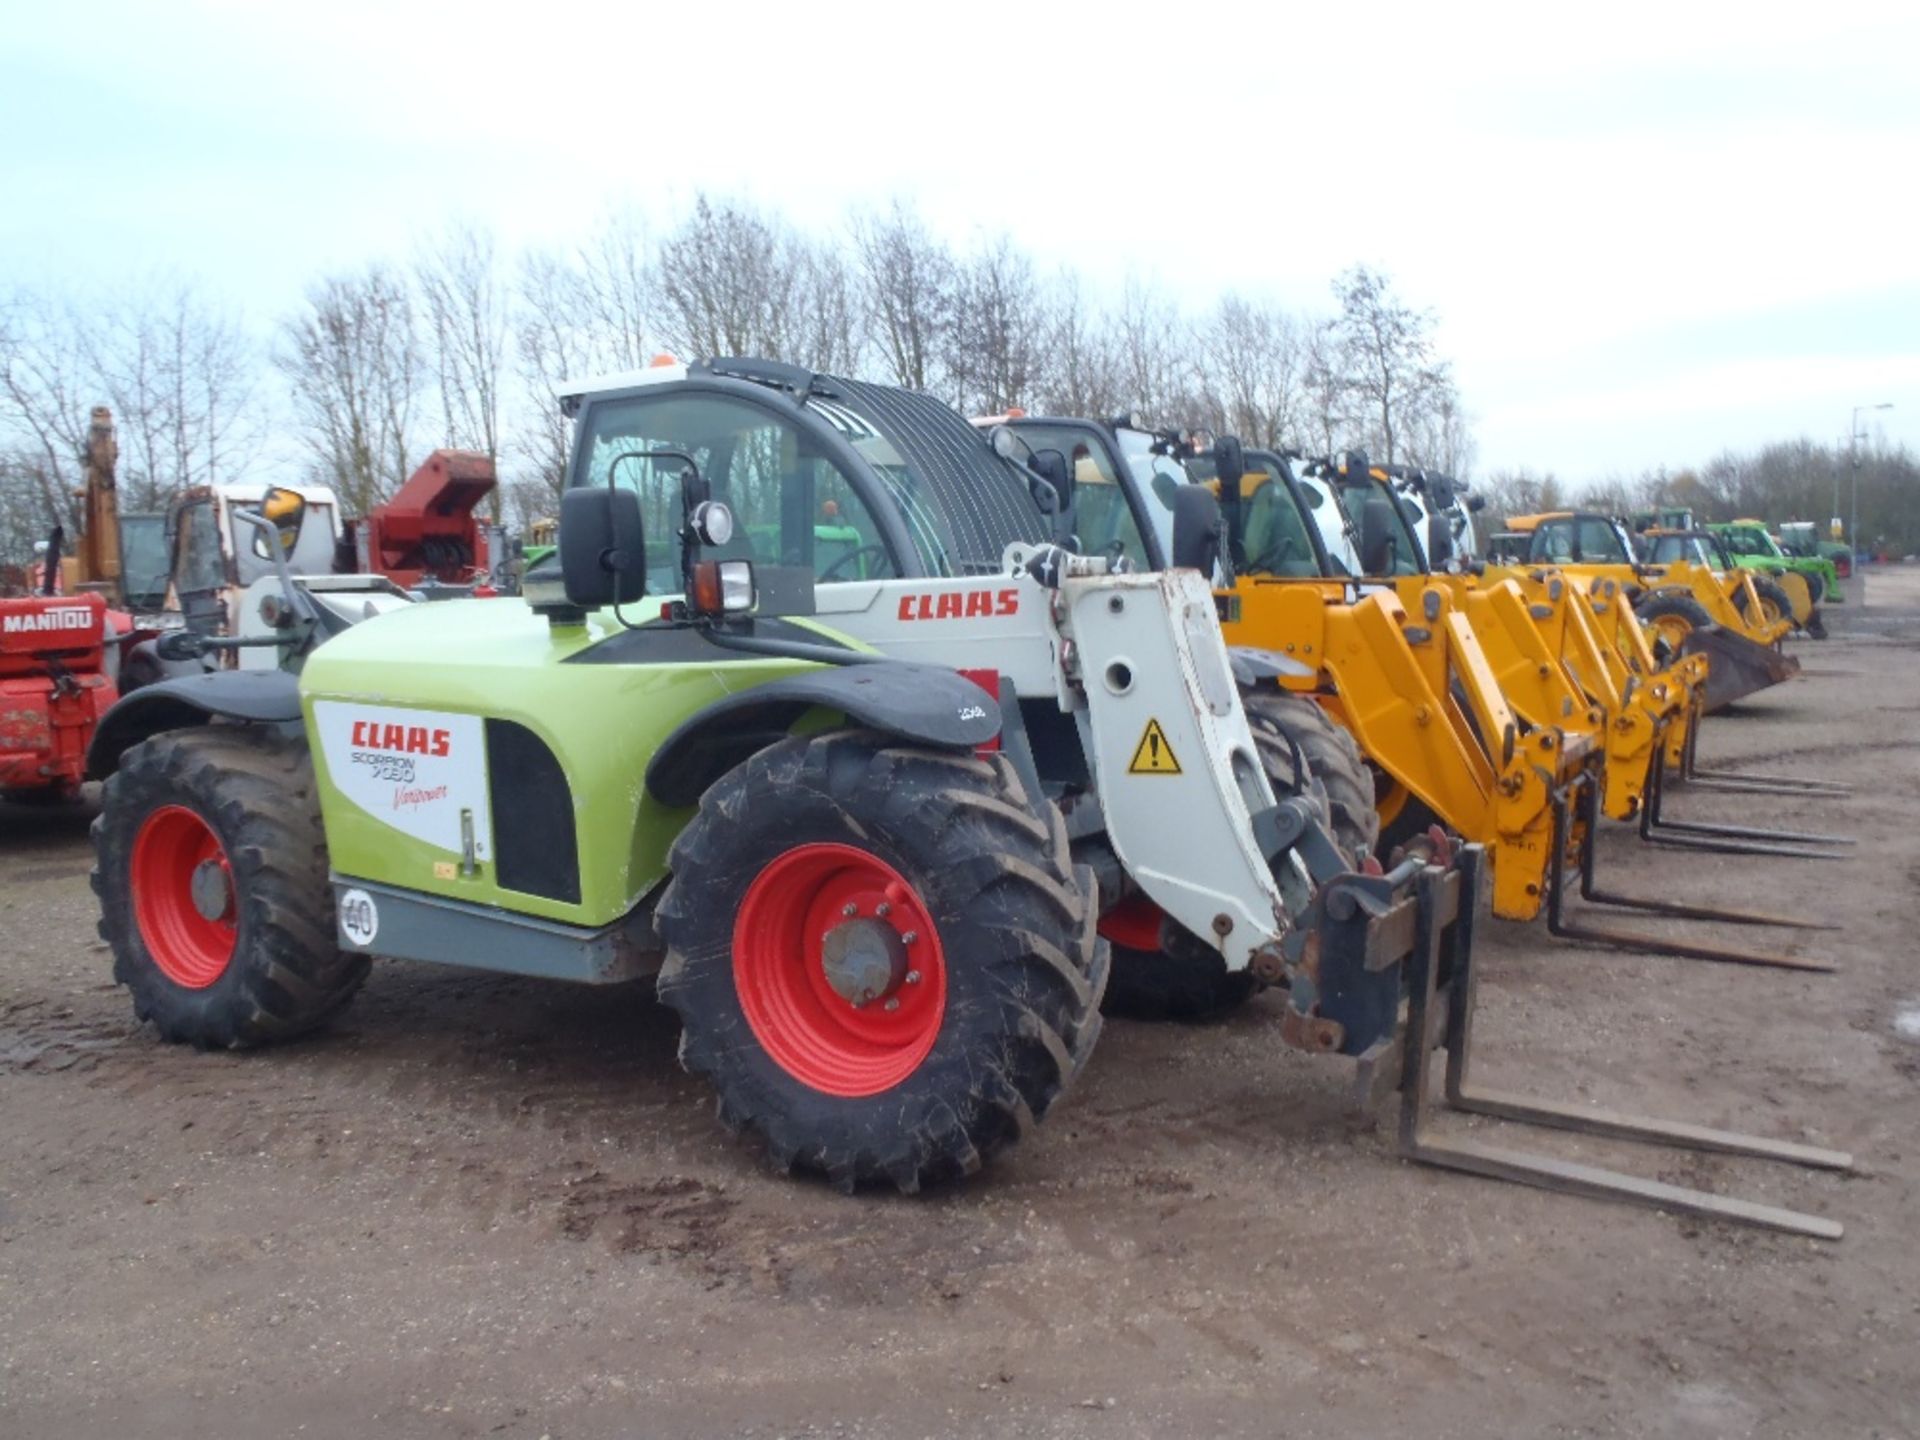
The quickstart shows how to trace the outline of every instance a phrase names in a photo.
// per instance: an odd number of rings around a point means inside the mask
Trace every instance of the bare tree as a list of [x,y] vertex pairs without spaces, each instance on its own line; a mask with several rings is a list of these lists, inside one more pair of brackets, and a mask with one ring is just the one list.
[[1152,423],[1182,425],[1193,419],[1202,407],[1193,380],[1191,338],[1174,304],[1155,287],[1130,279],[1123,289],[1120,306],[1112,321],[1120,368],[1120,379],[1125,407],[1143,409]]
[[1491,472],[1478,486],[1478,492],[1486,497],[1485,514],[1495,529],[1508,517],[1562,508],[1567,501],[1567,490],[1554,474],[1522,468]]
[[512,451],[532,466],[533,476],[551,491],[546,509],[564,486],[571,439],[570,424],[559,408],[564,384],[599,373],[640,369],[650,359],[650,330],[645,318],[654,286],[644,230],[631,212],[613,211],[604,217],[581,248],[567,254],[536,250],[522,254],[517,272],[512,323],[513,345],[522,393],[514,421]]
[[629,210],[609,210],[574,260],[582,296],[573,309],[594,330],[586,349],[609,369],[638,369],[650,358],[648,312],[654,301],[654,279],[649,252],[650,240],[639,217]]
[[1003,235],[988,244],[959,268],[955,288],[955,301],[947,329],[943,366],[954,402],[963,409],[994,414],[1022,404],[1045,386],[1046,337],[1049,326],[1045,303],[1030,260]]
[[1206,405],[1206,420],[1217,430],[1236,434],[1249,444],[1275,446],[1294,433],[1307,405],[1303,391],[1306,354],[1299,323],[1281,310],[1256,306],[1232,294],[1223,297],[1211,315],[1197,327],[1194,336],[1201,395]]
[[533,476],[549,490],[548,504],[564,488],[572,427],[559,406],[564,383],[584,378],[597,369],[608,368],[603,329],[595,325],[592,287],[585,273],[561,257],[540,251],[523,255],[518,274],[514,331],[517,366],[522,385],[524,414],[519,417],[512,448],[532,469]]
[[1338,345],[1331,324],[1325,321],[1312,325],[1305,334],[1302,364],[1303,409],[1295,439],[1300,449],[1320,454],[1331,454],[1351,428],[1350,391],[1339,368]]
[[788,358],[817,370],[849,375],[862,368],[863,351],[861,309],[857,278],[846,255],[827,243],[795,246],[793,310]]
[[1050,307],[1054,322],[1048,343],[1051,357],[1045,384],[1036,397],[1048,414],[1100,418],[1115,415],[1126,405],[1121,377],[1122,363],[1112,325],[1084,299],[1078,275],[1071,270],[1063,270],[1053,286]]
[[119,484],[128,510],[159,509],[187,486],[218,483],[233,478],[257,452],[263,428],[253,404],[257,371],[256,346],[235,317],[204,297],[192,283],[169,281],[146,289],[132,288],[109,299],[93,322],[76,327],[99,395],[113,410],[124,458]]
[[1358,413],[1366,415],[1364,441],[1376,457],[1391,463],[1400,457],[1402,434],[1408,419],[1428,403],[1436,390],[1451,383],[1447,365],[1435,353],[1432,335],[1434,320],[1431,312],[1416,310],[1399,300],[1385,276],[1359,264],[1341,275],[1332,285],[1339,309],[1331,321],[1332,359]]
[[1426,467],[1457,478],[1465,478],[1472,467],[1476,453],[1470,418],[1450,377],[1446,377],[1425,394],[1422,402],[1405,419],[1406,446],[1403,457],[1408,463]]
[[716,202],[698,195],[693,212],[662,244],[656,265],[659,326],[671,346],[689,356],[760,355],[777,359],[793,358],[792,306],[800,276],[799,247],[782,222],[736,202]]
[[275,364],[289,384],[295,412],[319,472],[351,512],[364,513],[395,490],[408,476],[409,432],[420,381],[421,359],[411,302],[401,278],[376,265],[360,273],[327,278],[309,288],[305,310],[284,320]]
[[897,200],[887,215],[856,218],[851,227],[860,298],[871,344],[877,352],[882,378],[909,389],[928,393],[943,387],[937,367],[944,337],[953,321],[957,265],[949,249],[929,233],[916,215]]
[[32,491],[49,526],[55,519],[77,531],[81,514],[73,496],[78,482],[77,458],[83,448],[94,386],[78,334],[78,316],[71,305],[43,291],[19,289],[0,302],[0,390],[7,402],[0,410],[0,436],[9,454],[13,488]]
[[497,461],[500,452],[501,374],[507,353],[509,329],[508,297],[502,284],[493,236],[475,225],[453,225],[420,252],[413,273],[422,303],[425,347],[435,373],[447,444],[482,452]]

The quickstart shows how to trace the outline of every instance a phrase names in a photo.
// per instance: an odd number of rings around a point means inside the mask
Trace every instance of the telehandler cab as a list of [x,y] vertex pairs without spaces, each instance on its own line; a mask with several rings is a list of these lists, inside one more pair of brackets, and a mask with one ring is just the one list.
[[[106,781],[95,882],[117,975],[167,1039],[246,1046],[317,1026],[351,998],[375,953],[601,984],[649,972],[683,1022],[682,1059],[714,1084],[725,1124],[756,1133],[779,1166],[904,1188],[971,1172],[1049,1110],[1092,1051],[1106,966],[1097,912],[1137,889],[1208,963],[1286,987],[1285,1039],[1425,1076],[1436,1037],[1449,1048],[1449,1103],[1522,1120],[1833,1167],[1849,1157],[1750,1137],[1487,1095],[1466,1085],[1477,848],[1436,844],[1384,874],[1352,873],[1323,834],[1312,793],[1275,796],[1270,754],[1242,706],[1205,577],[1190,570],[1144,575],[1045,543],[1071,506],[1072,471],[1044,454],[1025,465],[926,398],[761,361],[711,361],[580,387],[568,400],[577,431],[555,574],[529,573],[526,598],[408,607],[359,625],[311,653],[301,674],[232,671],[152,685],[108,713],[91,756]],[[1833,1221],[1423,1134],[1425,1085],[1407,1084],[1402,1110],[1403,1152],[1425,1162],[1837,1238]],[[860,538],[825,547],[816,531],[827,514]]]

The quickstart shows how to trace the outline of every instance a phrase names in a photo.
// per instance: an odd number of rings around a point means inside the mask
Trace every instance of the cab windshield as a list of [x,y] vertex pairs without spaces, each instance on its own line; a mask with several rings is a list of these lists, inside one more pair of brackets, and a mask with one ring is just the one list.
[[169,577],[165,515],[157,514],[125,514],[120,517],[122,561],[122,584],[129,604],[137,608],[157,608],[164,603]]
[[1075,534],[1082,552],[1089,555],[1117,553],[1126,557],[1139,571],[1152,568],[1140,527],[1106,446],[1090,427],[1074,423],[1024,419],[1014,422],[1015,433],[1035,452],[1054,450],[1064,458],[1073,476],[1073,515]]
[[1403,507],[1388,487],[1364,476],[1336,477],[1335,490],[1356,540],[1364,533],[1365,508],[1369,499],[1377,497],[1386,504],[1391,516],[1392,556],[1388,573],[1396,576],[1422,573],[1424,556],[1407,521]]
[[[1287,482],[1283,461],[1269,452],[1252,451],[1245,456],[1236,533],[1236,569],[1243,574],[1298,578],[1319,578],[1323,573],[1321,560],[1297,498]],[[1195,480],[1205,484],[1217,480],[1217,471],[1210,456],[1201,456],[1187,462],[1186,469]]]
[[1602,516],[1561,516],[1541,522],[1535,531],[1531,552],[1531,559],[1558,564],[1582,563],[1593,564],[1630,564],[1632,558],[1613,523]]
[[1727,549],[1734,555],[1779,558],[1781,553],[1765,530],[1756,526],[1735,526],[1721,533]]
[[1645,560],[1652,564],[1671,564],[1683,562],[1711,567],[1711,559],[1698,537],[1682,534],[1656,534],[1645,537],[1642,547]]

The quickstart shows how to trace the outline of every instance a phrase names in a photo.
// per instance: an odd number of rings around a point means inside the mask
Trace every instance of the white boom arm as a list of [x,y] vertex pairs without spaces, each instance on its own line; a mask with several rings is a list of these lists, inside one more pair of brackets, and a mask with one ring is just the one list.
[[1025,572],[1026,548],[1010,547],[1007,576],[822,585],[816,593],[819,621],[894,658],[1003,675],[1020,699],[1050,699],[1074,718],[1104,814],[1108,841],[1130,875],[1150,899],[1191,933],[1217,945],[1230,969],[1241,970],[1289,929],[1289,906],[1255,838],[1253,815],[1276,805],[1240,702],[1208,584],[1196,571],[1109,575],[1106,560],[1047,552],[1059,562],[1048,586]]

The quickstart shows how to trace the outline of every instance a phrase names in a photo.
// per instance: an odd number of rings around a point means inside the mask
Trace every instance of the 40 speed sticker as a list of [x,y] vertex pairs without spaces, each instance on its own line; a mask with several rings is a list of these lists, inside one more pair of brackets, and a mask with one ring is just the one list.
[[338,899],[337,912],[341,933],[350,944],[363,949],[371,945],[378,933],[378,910],[372,898],[365,890],[354,888],[343,892]]
[[385,824],[446,851],[459,855],[463,845],[462,813],[471,815],[475,861],[491,860],[491,828],[483,720],[473,715],[321,699],[314,704],[315,727],[332,787],[357,808]]

